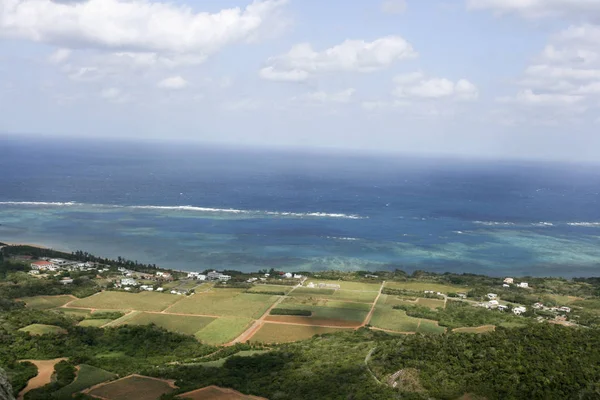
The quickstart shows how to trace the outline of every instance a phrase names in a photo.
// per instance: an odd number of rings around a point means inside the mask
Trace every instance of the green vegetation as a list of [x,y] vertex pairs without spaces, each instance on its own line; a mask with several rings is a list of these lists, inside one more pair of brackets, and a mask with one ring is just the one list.
[[250,326],[252,320],[248,318],[233,317],[223,317],[215,320],[202,329],[198,331],[195,335],[196,338],[201,341],[208,344],[215,345],[226,343],[234,339]]
[[94,389],[90,393],[91,395],[112,400],[128,400],[132,399],[141,400],[155,400],[163,394],[169,393],[173,391],[172,387],[164,381],[149,378],[141,376],[132,376],[106,384]]
[[27,297],[19,299],[24,302],[25,302],[26,306],[30,308],[42,310],[45,309],[50,309],[62,306],[74,300],[71,296],[65,295],[61,295],[57,296],[43,296]]
[[469,327],[473,327],[485,325],[499,325],[504,322],[523,322],[525,318],[516,316],[509,312],[504,312],[477,307],[471,305],[466,303],[455,301],[449,301],[445,309],[438,308],[437,310],[431,310],[430,308],[421,306],[404,304],[393,306],[394,309],[405,311],[408,316],[419,318],[423,318],[438,321],[440,325],[450,328]]
[[29,333],[31,335],[52,335],[65,334],[66,330],[58,326],[42,324],[32,324],[18,330]]
[[289,295],[292,296],[312,296],[317,297],[322,296],[326,297],[331,296],[334,294],[335,290],[333,289],[325,289],[311,288],[301,287],[296,289]]
[[290,286],[277,285],[265,284],[259,284],[251,287],[247,292],[252,293],[259,293],[275,295],[285,295],[294,287]]
[[454,292],[465,292],[469,290],[469,287],[457,286],[434,282],[420,281],[391,282],[387,281],[384,287],[390,289],[403,290],[424,293],[424,291],[431,291],[444,293],[446,294]]
[[74,365],[67,361],[59,361],[54,368],[54,380],[45,386],[32,390],[25,395],[25,400],[45,400],[55,398],[54,393],[73,382],[76,376],[76,369]]
[[83,364],[79,366],[79,368],[76,379],[71,383],[65,386],[53,394],[54,397],[61,398],[65,398],[72,397],[72,395],[85,389],[100,383],[114,379],[116,375],[105,370],[88,365]]
[[309,310],[295,309],[275,308],[271,310],[270,314],[273,315],[287,315],[306,316],[311,316],[313,312]]
[[193,335],[200,330],[212,322],[215,318],[210,317],[190,316],[173,315],[169,314],[147,313],[137,313],[137,314],[127,319],[122,322],[116,321],[115,326],[128,324],[129,325],[142,325],[153,324],[170,331],[184,334]]
[[242,291],[235,289],[220,289],[220,290],[196,294],[192,296],[185,298],[170,308],[168,312],[175,313],[222,316],[231,316],[251,318],[258,318],[263,315],[272,304],[277,300],[276,296],[243,293]]
[[331,325],[335,324],[335,321],[353,321],[359,323],[363,322],[367,315],[367,311],[350,308],[339,308],[315,306],[308,304],[303,304],[285,303],[285,308],[289,310],[299,310],[311,312],[311,319],[332,320]]
[[162,311],[174,303],[181,299],[182,297],[165,294],[149,292],[133,293],[110,291],[107,291],[82,299],[77,300],[69,305],[73,307],[108,310],[128,310],[151,311]]
[[110,319],[87,319],[80,321],[77,326],[86,327],[101,327],[112,322],[114,320]]
[[6,370],[9,379],[11,383],[15,394],[20,392],[24,388],[25,388],[29,380],[37,375],[38,373],[37,367],[33,364],[29,362],[20,362],[7,366],[3,366]]

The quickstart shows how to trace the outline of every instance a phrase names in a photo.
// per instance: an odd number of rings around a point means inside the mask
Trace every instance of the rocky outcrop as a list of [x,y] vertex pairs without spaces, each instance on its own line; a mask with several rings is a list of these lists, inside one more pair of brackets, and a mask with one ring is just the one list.
[[0,400],[15,400],[15,397],[13,396],[12,387],[5,372],[1,367],[0,369]]

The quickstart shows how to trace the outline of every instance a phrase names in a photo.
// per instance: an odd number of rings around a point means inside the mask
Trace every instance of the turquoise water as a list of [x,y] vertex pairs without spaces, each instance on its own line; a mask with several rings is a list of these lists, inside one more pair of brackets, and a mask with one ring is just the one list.
[[475,162],[341,155],[256,152],[227,149],[146,147],[129,143],[31,143],[1,139],[0,180],[0,241],[38,243],[65,250],[86,250],[102,256],[123,257],[180,269],[232,268],[245,271],[273,267],[291,271],[328,269],[417,269],[490,274],[592,276],[600,273],[600,173],[586,166],[498,162]]

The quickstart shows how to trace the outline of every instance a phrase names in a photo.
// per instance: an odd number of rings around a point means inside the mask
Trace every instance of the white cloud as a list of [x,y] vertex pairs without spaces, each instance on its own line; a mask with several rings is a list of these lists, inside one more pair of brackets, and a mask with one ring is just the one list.
[[312,75],[323,73],[347,71],[360,72],[372,72],[386,68],[396,61],[401,60],[415,58],[417,54],[409,43],[399,36],[388,36],[369,42],[361,40],[347,40],[340,44],[322,51],[315,51],[310,44],[305,43],[294,45],[289,52],[283,55],[271,58],[267,61],[268,65],[261,70],[260,74],[264,79],[286,81],[302,81],[307,79]]
[[600,2],[596,0],[467,0],[467,7],[470,9],[486,9],[494,11],[501,14],[513,13],[530,18],[535,18],[553,16],[581,16],[585,17],[594,16],[600,16]]
[[100,79],[105,75],[96,67],[81,67],[73,68],[70,66],[66,66],[65,70],[66,69],[68,73],[69,78],[76,81],[81,81],[85,82],[94,81]]
[[381,8],[383,12],[390,14],[400,14],[406,11],[407,7],[407,3],[406,0],[386,0],[381,4]]
[[189,7],[156,1],[136,0],[88,0],[83,2],[61,3],[50,0],[2,0],[0,10],[0,35],[21,38],[68,48],[101,48],[116,51],[170,54],[191,54],[206,56],[229,44],[252,39],[263,29],[286,0],[272,0],[256,1],[243,9],[237,8],[225,9],[217,13],[195,12]]
[[60,48],[62,49],[58,49],[51,54],[48,59],[50,63],[55,64],[60,64],[67,60],[70,56],[71,55],[71,51],[70,49]]
[[478,90],[476,86],[467,80],[463,79],[455,82],[445,78],[428,78],[421,72],[398,75],[393,79],[396,86],[393,92],[395,96],[403,98],[439,99],[446,98],[450,98],[458,100],[473,100],[478,98]]
[[514,98],[510,97],[500,97],[498,100],[505,103],[516,103],[526,105],[554,106],[561,105],[572,105],[581,102],[584,98],[581,96],[551,93],[536,93],[529,89],[521,91]]
[[179,76],[172,76],[174,77],[169,77],[157,83],[157,87],[162,89],[173,90],[178,90],[183,89],[189,85],[189,82],[184,79],[183,77]]
[[322,91],[313,92],[306,95],[301,98],[310,102],[323,103],[349,103],[352,99],[356,89],[350,88],[337,92],[329,93]]
[[126,102],[130,100],[130,96],[126,95],[121,89],[114,87],[103,89],[100,93],[100,97],[108,101],[116,103],[122,103]]

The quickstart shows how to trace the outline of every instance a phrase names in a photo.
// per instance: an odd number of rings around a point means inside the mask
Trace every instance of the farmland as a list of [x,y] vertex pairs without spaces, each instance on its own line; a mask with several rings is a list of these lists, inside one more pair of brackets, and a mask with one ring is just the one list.
[[491,325],[485,325],[487,326],[473,327],[468,327],[456,328],[452,330],[452,332],[465,333],[481,333],[490,332],[495,330],[495,326]]
[[318,298],[300,298],[288,297],[281,303],[283,308],[289,305],[308,305],[324,307],[341,308],[354,309],[356,310],[369,311],[372,305],[368,303],[348,302]]
[[[327,325],[327,320],[336,321],[351,321],[356,323],[353,325],[359,325],[365,318],[368,311],[355,309],[346,307],[346,308],[325,307],[302,304],[286,303],[285,308],[291,309],[308,310],[312,312],[310,319],[321,320],[319,325]],[[269,319],[276,319],[280,317],[271,316]],[[296,317],[299,318],[303,318],[307,319],[307,317]]]
[[211,317],[191,316],[187,316],[168,314],[140,312],[128,318],[123,318],[121,323],[118,319],[112,326],[128,325],[144,325],[153,323],[170,331],[184,334],[193,335],[200,330],[212,322],[215,319]]
[[87,327],[101,327],[113,321],[114,320],[108,319],[85,319],[81,321],[80,321],[78,325],[78,326]]
[[127,400],[131,399],[148,400],[155,400],[164,394],[172,392],[174,388],[173,384],[163,380],[135,375],[134,375],[103,385],[90,389],[87,393],[104,399],[115,400]]
[[443,333],[445,329],[437,325],[437,322],[424,319],[414,318],[406,315],[406,311],[394,309],[392,305],[388,304],[389,295],[382,295],[377,304],[371,320],[370,325],[377,328],[399,332]]
[[76,298],[69,295],[60,295],[58,296],[43,296],[27,297],[20,299],[25,302],[27,307],[40,310],[50,309],[63,306]]
[[312,326],[287,325],[284,329],[282,325],[273,323],[265,323],[257,333],[252,337],[251,342],[266,343],[281,343],[290,342],[307,339],[317,334],[333,333],[341,330],[341,328],[332,328]]
[[259,284],[261,285],[256,285],[249,289],[248,292],[255,293],[265,293],[282,292],[287,294],[294,287],[290,286],[279,285],[263,284]]
[[116,375],[96,367],[83,364],[79,366],[79,370],[76,379],[71,383],[55,393],[55,397],[60,398],[65,397],[69,397],[78,392],[98,384],[115,378]]
[[212,291],[203,293],[198,293],[192,296],[185,298],[169,309],[169,313],[196,314],[201,315],[232,316],[250,318],[258,318],[277,300],[277,296],[244,293],[239,290],[231,289],[217,289]]
[[197,400],[258,400],[263,399],[258,397],[245,395],[237,391],[230,389],[222,388],[215,386],[210,386],[190,392],[179,395],[178,398],[182,399]]
[[74,307],[94,309],[117,310],[159,311],[162,311],[174,303],[181,299],[181,297],[165,294],[149,292],[135,293],[131,293],[111,291],[106,291],[86,298],[73,301],[69,306]]
[[375,292],[379,291],[380,284],[374,283],[366,283],[350,281],[328,280],[319,280],[316,278],[311,278],[306,281],[304,286],[308,286],[311,282],[316,285],[320,284],[339,285],[342,290],[368,291],[372,291]]
[[225,317],[223,318],[219,318],[213,321],[195,334],[195,337],[205,343],[213,345],[219,345],[233,340],[248,328],[252,322],[253,319],[236,317]]

